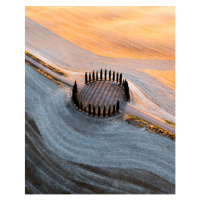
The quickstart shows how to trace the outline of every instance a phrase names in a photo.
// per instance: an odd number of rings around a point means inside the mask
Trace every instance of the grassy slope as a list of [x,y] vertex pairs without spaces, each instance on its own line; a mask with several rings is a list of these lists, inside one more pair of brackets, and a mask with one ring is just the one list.
[[92,52],[98,55],[109,57],[114,57],[150,59],[168,59],[175,60],[175,7],[26,7],[26,16],[37,22],[65,39],[88,51]]

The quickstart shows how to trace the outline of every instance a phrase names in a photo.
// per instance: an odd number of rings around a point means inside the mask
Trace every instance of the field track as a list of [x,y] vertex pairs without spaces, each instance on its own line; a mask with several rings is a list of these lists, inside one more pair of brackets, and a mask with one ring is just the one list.
[[[113,87],[111,86],[112,84],[107,81],[108,82],[102,83],[102,87],[99,87],[98,82],[94,83],[90,83],[92,84],[90,86],[86,85],[82,82],[78,82],[78,88],[80,91],[79,97],[81,102],[81,99],[84,103],[85,101],[84,105],[88,105],[89,104],[89,100],[92,100],[91,94],[93,96],[94,94],[95,98],[95,100],[91,102],[98,105],[100,104],[97,103],[101,103],[100,105],[103,106],[104,104],[108,106],[111,102],[112,105],[117,102],[118,96],[121,101],[122,101],[123,97],[123,92],[119,90],[119,88],[116,83],[115,85],[113,82]],[[172,133],[175,133],[175,127],[172,126],[168,124],[166,124],[156,119],[155,119],[147,114],[143,113],[137,109],[135,108],[130,104],[125,104],[123,100],[123,103],[121,107],[121,110],[138,117],[143,119],[151,123],[169,131]],[[56,77],[56,78],[64,83],[68,84],[73,86],[75,80],[71,80],[56,73],[52,71],[38,62],[31,58],[27,55],[25,55],[26,60],[33,64],[39,68]],[[110,89],[114,90],[114,86],[117,90],[118,91],[111,93],[115,95],[110,98],[112,96],[106,95],[105,94],[105,87],[107,88],[106,92],[108,92],[109,94]],[[105,99],[99,99],[99,97],[102,97],[102,94]],[[99,90],[96,89],[98,88]]]

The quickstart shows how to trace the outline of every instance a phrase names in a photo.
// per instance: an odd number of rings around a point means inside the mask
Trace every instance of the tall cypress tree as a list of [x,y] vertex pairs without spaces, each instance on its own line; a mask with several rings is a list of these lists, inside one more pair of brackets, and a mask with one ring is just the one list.
[[81,112],[83,109],[83,105],[81,100],[80,106]]
[[102,68],[100,71],[100,79],[102,82]]
[[88,81],[87,76],[87,71],[85,74],[85,83],[86,85]]
[[94,70],[92,74],[93,80],[94,82],[95,80],[95,75]]
[[104,104],[103,115],[104,118],[106,115],[106,108]]
[[120,77],[119,82],[120,86],[122,83],[122,73],[120,73]]
[[111,108],[109,104],[108,114],[109,118],[111,115]]
[[116,80],[118,84],[118,72],[117,75]]
[[126,86],[125,88],[125,94],[127,101],[128,99],[128,92]]
[[111,81],[111,70],[109,70],[109,81]]
[[77,98],[76,103],[77,101],[76,105],[79,109],[79,100]]
[[115,103],[113,106],[113,115],[115,115]]
[[129,88],[129,87],[127,87],[127,101],[131,100],[130,99]]
[[113,71],[113,83],[115,80],[115,71]]
[[126,89],[128,86],[128,84],[125,78],[125,83],[124,84]]
[[98,70],[96,73],[96,81],[98,81]]
[[76,87],[77,89],[76,83],[76,81],[72,89],[72,99],[75,104],[76,106],[77,104],[77,91]]
[[99,105],[98,107],[98,117],[102,116],[101,115],[101,110]]
[[96,114],[95,104],[94,106],[93,104],[93,116],[97,115]]
[[74,92],[77,93],[77,84],[75,79],[74,88]]
[[78,100],[76,94],[75,97],[75,101],[74,101],[76,106],[77,106]]
[[91,73],[89,73],[89,82],[91,82]]
[[91,114],[91,105],[90,103],[88,107],[89,113],[90,116]]
[[105,80],[107,80],[107,70],[105,68]]
[[75,97],[74,88],[73,86],[72,93],[72,101],[75,102]]
[[119,112],[119,106],[120,108],[119,103],[119,99],[117,102],[117,112]]

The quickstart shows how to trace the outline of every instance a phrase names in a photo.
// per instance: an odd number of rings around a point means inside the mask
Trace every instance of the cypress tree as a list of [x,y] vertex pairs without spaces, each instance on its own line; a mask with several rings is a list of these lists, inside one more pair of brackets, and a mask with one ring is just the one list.
[[74,103],[74,98],[73,91],[72,89],[72,100]]
[[80,106],[81,112],[83,109],[83,105],[81,100]]
[[79,107],[79,100],[77,98],[77,105],[76,103],[78,109]]
[[118,84],[118,72],[117,75],[116,80]]
[[72,88],[72,100],[74,103],[75,98],[74,91]]
[[88,107],[89,111],[89,115],[91,115],[91,105],[90,103]]
[[74,102],[75,96],[75,90],[73,85],[72,92],[72,98]]
[[77,84],[75,79],[74,88],[74,92],[77,93]]
[[119,82],[120,86],[122,83],[122,73],[120,73],[120,77]]
[[126,87],[125,89],[125,94],[127,101],[128,99],[128,92]]
[[91,73],[89,73],[89,82],[91,82]]
[[109,104],[108,115],[109,116],[111,116],[111,108]]
[[101,110],[99,105],[98,107],[98,117],[102,116],[101,115]]
[[107,70],[105,68],[105,80],[107,80]]
[[128,86],[128,84],[125,78],[125,88],[129,87]]
[[94,70],[92,74],[93,80],[94,82],[95,80],[95,75]]
[[115,103],[113,106],[113,115],[115,115]]
[[75,104],[77,107],[78,101],[77,96],[75,94],[74,98],[75,96]]
[[117,112],[119,112],[119,106],[120,108],[119,103],[119,99],[117,102]]
[[102,82],[102,68],[100,71],[100,79]]
[[88,81],[87,78],[87,71],[85,74],[85,83],[86,85]]
[[127,101],[131,100],[130,99],[129,88],[129,87],[127,87]]
[[111,70],[109,70],[109,81],[111,81]]
[[113,71],[113,83],[115,80],[115,71]]
[[103,115],[104,118],[106,115],[106,109],[104,104]]
[[98,81],[98,70],[96,73],[96,81]]
[[96,114],[95,112],[96,108],[95,110],[95,105],[93,105],[93,116],[97,115]]
[[76,106],[77,103],[77,100],[75,91],[75,87],[73,85],[72,94],[72,99]]

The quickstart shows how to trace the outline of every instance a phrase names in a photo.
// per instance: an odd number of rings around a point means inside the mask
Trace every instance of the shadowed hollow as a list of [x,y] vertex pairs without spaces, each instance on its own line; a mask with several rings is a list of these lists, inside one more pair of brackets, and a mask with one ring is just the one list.
[[85,85],[83,89],[79,92],[78,97],[80,103],[82,100],[83,106],[84,106],[88,107],[89,103],[93,106],[94,104],[96,107],[100,105],[102,110],[104,105],[107,107],[110,105],[111,107],[115,104],[116,104],[119,99],[121,105],[125,103],[124,96],[124,92],[122,87],[117,84],[113,82],[107,81],[97,81],[95,82],[90,83],[87,85]]

